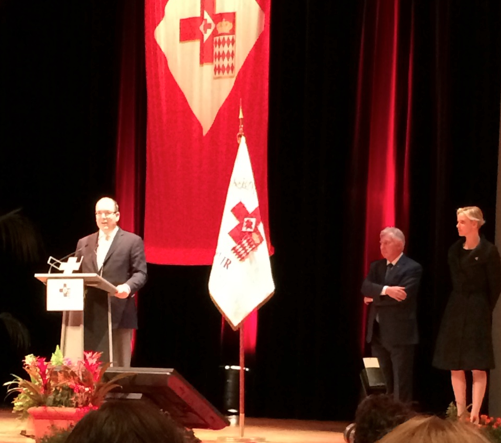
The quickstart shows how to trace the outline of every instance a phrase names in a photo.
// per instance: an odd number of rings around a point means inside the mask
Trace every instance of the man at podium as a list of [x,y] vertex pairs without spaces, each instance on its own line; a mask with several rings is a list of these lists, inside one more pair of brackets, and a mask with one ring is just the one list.
[[[120,218],[119,207],[115,200],[106,197],[100,199],[95,206],[95,213],[96,221],[99,231],[83,238],[78,241],[75,254],[78,259],[82,259],[80,271],[84,273],[96,273],[112,284],[117,287],[117,292],[109,299],[111,311],[112,331],[112,353],[114,366],[129,367],[131,359],[131,342],[133,330],[137,328],[137,313],[134,295],[147,281],[147,268],[143,240],[135,234],[123,230],[118,227],[118,222]],[[93,333],[103,329],[95,323],[103,321],[103,312],[108,313],[108,299],[101,294],[96,294],[89,288],[86,295],[84,316],[86,344],[85,350],[103,351],[101,344],[103,340],[100,333]]]

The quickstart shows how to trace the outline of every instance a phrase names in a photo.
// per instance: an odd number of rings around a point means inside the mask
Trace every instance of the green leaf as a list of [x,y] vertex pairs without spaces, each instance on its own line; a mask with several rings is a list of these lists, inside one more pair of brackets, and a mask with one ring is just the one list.
[[64,365],[64,356],[58,344],[55,351],[52,355],[50,362],[55,366],[60,366]]

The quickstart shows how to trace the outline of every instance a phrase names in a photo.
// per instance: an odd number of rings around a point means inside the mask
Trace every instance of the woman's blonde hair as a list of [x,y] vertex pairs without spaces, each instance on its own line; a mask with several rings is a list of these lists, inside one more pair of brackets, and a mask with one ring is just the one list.
[[478,227],[480,227],[485,224],[485,220],[484,220],[482,211],[478,207],[474,206],[467,206],[469,207],[465,207],[457,209],[457,215],[463,214],[469,219],[473,221],[477,221],[478,223]]
[[491,443],[489,439],[474,425],[468,423],[443,419],[435,416],[417,416],[398,426],[392,431],[382,438],[378,443]]

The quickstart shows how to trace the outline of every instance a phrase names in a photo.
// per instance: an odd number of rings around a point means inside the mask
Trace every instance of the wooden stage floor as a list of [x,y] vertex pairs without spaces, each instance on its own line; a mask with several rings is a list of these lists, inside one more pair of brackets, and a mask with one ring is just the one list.
[[[344,443],[342,432],[347,424],[346,422],[334,422],[268,419],[246,418],[245,422],[244,435],[252,443],[254,437],[259,437],[270,443]],[[34,443],[33,439],[24,436],[19,433],[24,428],[23,424],[11,410],[6,408],[0,410],[0,443]],[[195,435],[204,443],[221,442],[240,437],[240,426],[230,426],[224,429],[217,431],[198,429],[194,430]]]

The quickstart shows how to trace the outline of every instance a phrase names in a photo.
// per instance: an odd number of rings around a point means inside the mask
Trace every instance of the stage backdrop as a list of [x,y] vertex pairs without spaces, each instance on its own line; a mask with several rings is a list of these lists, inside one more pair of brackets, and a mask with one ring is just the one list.
[[[264,417],[339,420],[351,420],[358,401],[362,299],[358,289],[364,276],[369,146],[369,124],[363,124],[363,134],[354,130],[362,109],[369,123],[373,115],[370,103],[357,105],[361,40],[370,29],[374,1],[326,2],[302,0],[272,3],[270,65],[269,184],[271,235],[276,251],[272,259],[276,293],[259,312],[259,337],[255,361],[251,368],[254,390],[249,383],[247,411]],[[115,165],[117,176],[125,158],[115,164],[115,133],[119,94],[137,87],[138,100],[121,98],[120,106],[128,103],[143,123],[143,70],[129,59],[126,71],[138,77],[117,89],[126,57],[134,55],[142,63],[141,48],[136,55],[122,47],[116,31],[131,39],[131,23],[138,25],[136,45],[144,48],[142,1],[120,0],[77,2],[20,2],[0,1],[0,126],[1,142],[0,181],[2,214],[20,206],[39,228],[46,248],[40,268],[19,270],[12,258],[5,261],[0,311],[10,311],[26,322],[34,340],[29,352],[49,356],[59,339],[60,318],[43,313],[44,287],[32,277],[34,272],[46,272],[46,256],[62,257],[74,248],[76,239],[95,230],[94,205],[98,198],[113,192]],[[400,2],[400,17],[409,24],[409,33],[399,34],[401,43],[412,50],[412,87],[409,164],[409,254],[424,266],[419,304],[420,340],[416,362],[416,391],[421,411],[443,413],[453,398],[449,373],[430,367],[435,339],[449,292],[447,250],[457,238],[455,208],[476,203],[483,209],[488,223],[482,228],[487,239],[494,240],[501,62],[501,2],[488,0],[474,7],[458,2]],[[139,297],[140,326],[134,365],[142,367],[174,367],[212,402],[217,403],[222,391],[218,382],[218,364],[228,361],[220,356],[220,316],[206,292],[210,266],[166,266],[149,264],[149,280]],[[120,146],[127,150],[143,147],[142,128],[130,128],[134,112],[120,109]],[[127,210],[140,210],[141,204],[126,201],[126,194],[119,194],[123,228]],[[135,192],[144,182],[136,177],[137,188],[129,185],[133,174],[143,172],[136,164],[119,181]],[[397,142],[397,168],[406,146]],[[406,58],[398,57],[397,72],[405,72]],[[1,367],[10,372],[0,356]]]
[[269,26],[270,0],[227,0],[223,1],[147,0],[145,11],[145,36],[148,103],[146,187],[144,239],[148,262],[159,264],[196,265],[211,264],[214,256],[223,207],[237,150],[237,135],[239,123],[239,106],[243,109],[245,127],[265,231],[268,232],[267,157]]
[[[365,204],[364,275],[368,273],[370,262],[381,258],[379,243],[379,235],[381,230],[389,226],[395,226],[401,229],[406,237],[409,232],[409,180],[411,139],[414,109],[412,99],[413,88],[414,28],[414,11],[410,2],[394,0],[368,2],[364,4],[362,28],[358,70],[354,148],[352,152],[352,163],[358,171],[357,177],[359,185],[366,183]],[[362,317],[361,339],[362,349],[365,345],[366,308]],[[359,181],[358,174],[363,174],[365,178]]]

